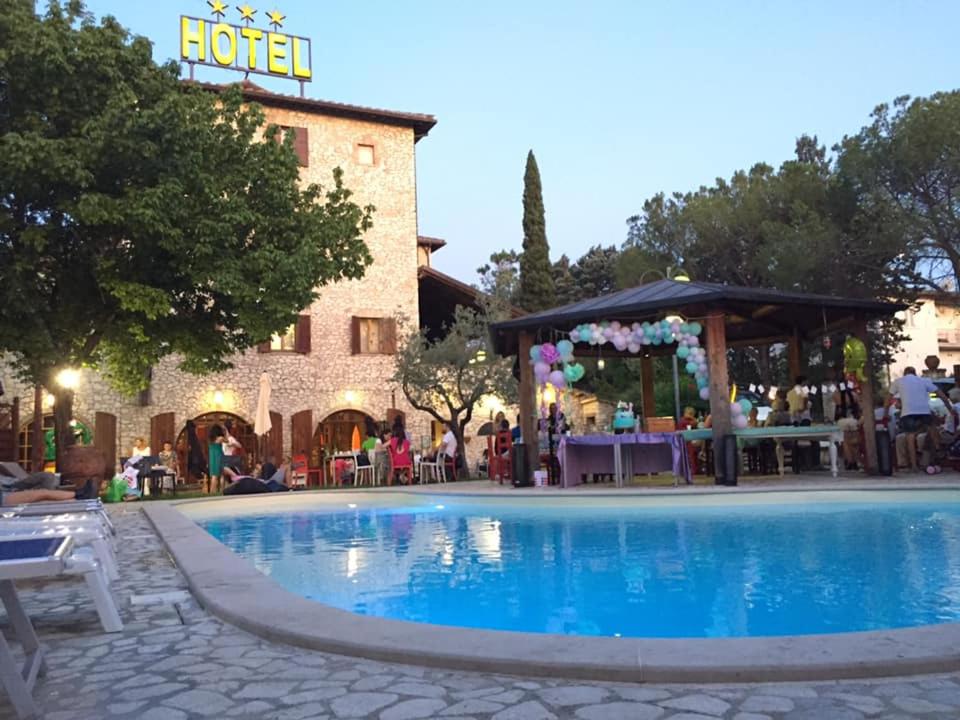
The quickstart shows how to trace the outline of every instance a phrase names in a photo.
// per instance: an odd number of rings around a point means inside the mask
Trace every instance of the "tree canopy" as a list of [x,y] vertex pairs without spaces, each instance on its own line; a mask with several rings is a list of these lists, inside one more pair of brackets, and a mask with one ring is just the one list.
[[429,414],[438,421],[449,423],[458,441],[458,452],[464,457],[464,432],[482,399],[487,396],[496,396],[508,403],[515,402],[516,390],[512,358],[499,358],[489,347],[489,323],[499,317],[498,304],[492,303],[478,310],[457,306],[453,322],[445,328],[445,336],[432,342],[427,337],[426,330],[410,328],[406,318],[399,318],[398,323],[406,332],[402,335],[396,357],[396,371],[393,379],[401,388],[410,404],[416,409]]
[[143,385],[146,369],[166,355],[177,354],[182,369],[199,374],[227,367],[230,356],[287,328],[323,285],[344,278],[360,277],[370,258],[361,234],[371,225],[372,207],[358,208],[335,169],[328,189],[301,185],[291,137],[280,141],[277,127],[266,127],[262,109],[244,103],[237,87],[218,95],[181,83],[176,63],[155,64],[148,39],[132,36],[111,16],[95,22],[78,0],[51,4],[43,16],[35,14],[31,3],[8,4],[0,18],[0,304],[0,352],[10,353],[21,376],[53,388],[53,375],[61,366],[101,366],[118,386],[131,392]]
[[872,113],[873,122],[855,135],[846,137],[837,146],[839,172],[864,200],[859,209],[861,216],[873,226],[891,228],[902,235],[904,242],[904,259],[921,284],[935,290],[960,290],[960,91],[937,93],[927,98],[899,97],[891,105],[881,104]]

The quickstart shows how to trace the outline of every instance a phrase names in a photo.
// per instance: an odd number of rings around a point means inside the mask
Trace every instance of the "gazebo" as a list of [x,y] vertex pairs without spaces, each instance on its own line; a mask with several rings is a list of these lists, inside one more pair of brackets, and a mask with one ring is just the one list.
[[[671,314],[702,322],[705,329],[704,343],[709,365],[709,395],[714,442],[731,433],[732,423],[729,407],[729,382],[726,353],[728,347],[783,343],[787,344],[790,377],[801,375],[801,343],[830,332],[847,330],[864,342],[869,351],[869,321],[887,317],[907,308],[904,304],[735,286],[707,282],[666,279],[497,323],[491,329],[494,348],[500,355],[519,355],[521,428],[524,438],[537,437],[536,387],[528,353],[534,344],[566,336],[577,324],[617,320],[622,324],[657,320]],[[641,367],[645,417],[652,415],[653,401],[652,355],[673,354],[672,345],[644,345]],[[873,407],[872,366],[867,352],[866,381],[862,385],[861,405],[869,412]],[[877,448],[873,432],[865,433],[866,472],[877,472]],[[605,357],[636,357],[605,344],[601,350]],[[596,356],[597,348],[576,344],[574,354]]]

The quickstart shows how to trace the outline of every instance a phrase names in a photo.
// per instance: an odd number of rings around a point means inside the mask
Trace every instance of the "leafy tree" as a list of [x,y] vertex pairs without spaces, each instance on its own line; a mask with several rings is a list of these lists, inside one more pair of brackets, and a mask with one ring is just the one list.
[[523,206],[523,251],[520,257],[520,279],[519,302],[521,307],[529,311],[536,311],[550,308],[555,302],[555,291],[549,256],[549,248],[545,227],[545,216],[540,175],[532,149],[528,154],[524,179]]
[[582,294],[577,286],[572,271],[571,261],[565,253],[557,261],[553,263],[552,269],[555,285],[555,297],[557,305],[562,305],[572,303],[582,299]]
[[[445,328],[446,335],[432,342],[428,339],[425,331],[414,328],[402,335],[396,357],[396,370],[393,381],[399,384],[410,404],[416,409],[427,413],[440,422],[449,423],[456,437],[463,468],[468,467],[465,461],[464,432],[481,400],[486,396],[496,395],[511,404],[516,399],[516,383],[513,373],[513,358],[499,358],[489,347],[489,324],[503,315],[495,303],[478,310],[457,306],[452,324]],[[410,328],[408,319],[402,317],[397,320],[402,329]]]
[[892,107],[882,103],[872,113],[873,122],[854,136],[846,137],[837,147],[839,172],[864,199],[860,212],[874,228],[884,228],[903,235],[907,242],[905,259],[918,274],[918,281],[935,290],[960,290],[960,91],[940,92],[926,98],[912,99],[906,96],[895,99]]
[[68,444],[72,395],[53,380],[60,367],[98,366],[122,389],[133,392],[145,384],[146,370],[166,355],[177,355],[182,370],[201,374],[229,367],[229,357],[287,328],[323,285],[338,279],[360,277],[370,257],[361,236],[370,225],[372,208],[354,205],[337,169],[327,192],[315,185],[300,188],[297,160],[289,136],[281,144],[276,126],[266,127],[261,108],[244,105],[238,88],[216,95],[181,83],[176,63],[155,64],[148,39],[132,36],[111,16],[97,24],[78,0],[51,2],[45,15],[35,15],[32,3],[8,3],[0,17],[0,298],[0,353],[8,353],[22,378],[48,387],[57,397],[58,437]]
[[520,256],[515,250],[502,250],[491,254],[489,262],[476,270],[480,277],[479,289],[499,302],[517,305],[519,298],[519,268]]
[[580,299],[586,299],[609,293],[616,289],[616,268],[618,252],[615,246],[603,247],[599,245],[590,248],[571,268],[575,285],[579,290]]

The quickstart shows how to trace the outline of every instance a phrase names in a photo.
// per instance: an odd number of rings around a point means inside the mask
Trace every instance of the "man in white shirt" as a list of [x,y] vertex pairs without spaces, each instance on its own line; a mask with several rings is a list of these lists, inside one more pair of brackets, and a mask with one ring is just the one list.
[[232,422],[228,420],[224,423],[225,433],[223,444],[223,452],[224,456],[233,456],[239,454],[242,448],[242,444],[232,435]]
[[451,427],[448,423],[444,423],[443,427],[445,431],[440,445],[439,452],[441,452],[447,457],[455,460],[458,445],[457,440],[453,432]]
[[927,432],[934,423],[930,403],[930,394],[933,393],[941,396],[948,408],[951,404],[949,398],[929,379],[917,376],[915,368],[908,365],[904,370],[904,375],[891,384],[889,404],[893,404],[895,398],[899,398],[901,405],[899,428],[906,436],[906,445],[908,461],[912,472],[919,472],[916,436],[921,433],[926,433],[936,446],[936,434]]

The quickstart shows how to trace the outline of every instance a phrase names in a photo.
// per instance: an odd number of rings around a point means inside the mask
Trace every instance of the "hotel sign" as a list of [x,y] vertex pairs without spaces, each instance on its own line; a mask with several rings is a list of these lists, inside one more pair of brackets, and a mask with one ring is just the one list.
[[208,0],[215,20],[181,16],[180,33],[180,58],[190,65],[190,75],[192,80],[194,64],[198,64],[297,80],[302,83],[312,81],[312,63],[311,40],[293,35],[280,31],[285,17],[276,10],[267,13],[272,31],[250,26],[257,11],[246,4],[237,7],[243,25],[234,25],[223,20],[228,8],[222,0]]

